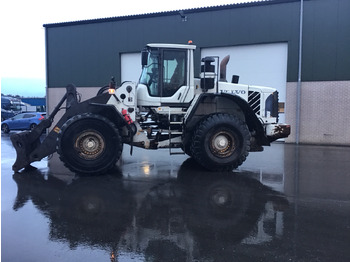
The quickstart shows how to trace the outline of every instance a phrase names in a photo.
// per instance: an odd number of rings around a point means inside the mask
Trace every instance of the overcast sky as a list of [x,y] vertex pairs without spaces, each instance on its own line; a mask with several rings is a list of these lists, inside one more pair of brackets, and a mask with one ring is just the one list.
[[[124,1],[112,0],[85,1],[79,0],[5,0],[0,2],[0,28],[1,32],[0,51],[0,61],[1,93],[8,94],[17,94],[25,96],[45,96],[45,32],[42,24],[110,17],[150,13],[183,9],[211,6],[245,2],[253,2],[248,0],[179,0],[171,1],[149,0],[128,0]],[[24,81],[28,83],[25,87]]]

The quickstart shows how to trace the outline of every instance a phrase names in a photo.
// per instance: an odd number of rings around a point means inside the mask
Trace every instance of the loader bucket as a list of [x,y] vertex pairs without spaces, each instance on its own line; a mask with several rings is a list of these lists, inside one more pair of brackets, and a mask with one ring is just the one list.
[[33,151],[41,144],[40,137],[43,133],[45,129],[51,125],[51,121],[49,119],[45,119],[31,131],[26,131],[19,133],[11,135],[10,138],[15,149],[17,154],[16,160],[12,167],[13,171],[17,172],[21,169],[27,167],[34,160],[30,156]]
[[16,172],[23,168],[28,167],[31,162],[29,159],[30,154],[39,144],[40,146],[40,139],[38,138],[34,139],[29,131],[25,131],[27,132],[20,132],[22,133],[12,135],[11,138],[12,143],[16,151],[17,155],[16,161],[15,162],[12,167],[12,170]]

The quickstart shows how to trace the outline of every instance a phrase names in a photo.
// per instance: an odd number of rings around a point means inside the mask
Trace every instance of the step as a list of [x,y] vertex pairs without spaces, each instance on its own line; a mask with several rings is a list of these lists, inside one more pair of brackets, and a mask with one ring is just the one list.
[[182,143],[180,142],[171,142],[169,143],[171,148],[182,148],[180,147],[173,147],[171,146],[178,145],[182,145]]
[[183,152],[171,152],[170,150],[170,155],[183,155],[186,153],[182,151]]
[[169,134],[179,135],[184,133],[181,131],[175,131],[169,130]]

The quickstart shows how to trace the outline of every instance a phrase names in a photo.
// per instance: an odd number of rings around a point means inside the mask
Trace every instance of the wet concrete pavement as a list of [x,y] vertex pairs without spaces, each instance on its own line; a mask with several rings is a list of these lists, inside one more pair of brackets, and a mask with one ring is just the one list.
[[350,261],[350,147],[300,146],[277,143],[260,153],[251,153],[246,161],[239,169],[229,173],[207,172],[199,167],[185,155],[169,156],[168,150],[148,151],[134,148],[134,156],[129,156],[129,147],[125,146],[122,159],[118,168],[103,176],[80,177],[66,170],[55,155],[49,160],[33,163],[34,169],[13,174],[11,168],[16,156],[8,135],[2,134],[1,145],[1,254],[2,261],[200,261]]

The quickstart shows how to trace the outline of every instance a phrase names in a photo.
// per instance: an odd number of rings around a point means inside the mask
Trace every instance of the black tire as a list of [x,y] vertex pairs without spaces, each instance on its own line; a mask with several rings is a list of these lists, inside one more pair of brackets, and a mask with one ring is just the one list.
[[200,123],[194,133],[191,145],[191,150],[193,158],[201,165],[209,170],[220,171],[230,171],[241,165],[245,160],[249,153],[250,147],[250,133],[246,124],[236,116],[227,114],[218,113],[211,115]]
[[191,148],[191,144],[190,143],[186,143],[188,144],[184,145],[182,149],[185,153],[186,154],[191,157],[192,155]]
[[5,133],[9,133],[10,131],[10,129],[8,125],[6,124],[2,124],[1,126],[1,130]]
[[75,116],[68,120],[62,127],[57,140],[57,151],[62,162],[73,172],[85,174],[102,174],[114,167],[121,155],[123,146],[121,136],[113,123],[103,116],[88,113]]
[[185,142],[183,141],[182,149],[185,153],[186,154],[191,157],[192,156],[191,147],[191,140],[189,140]]

